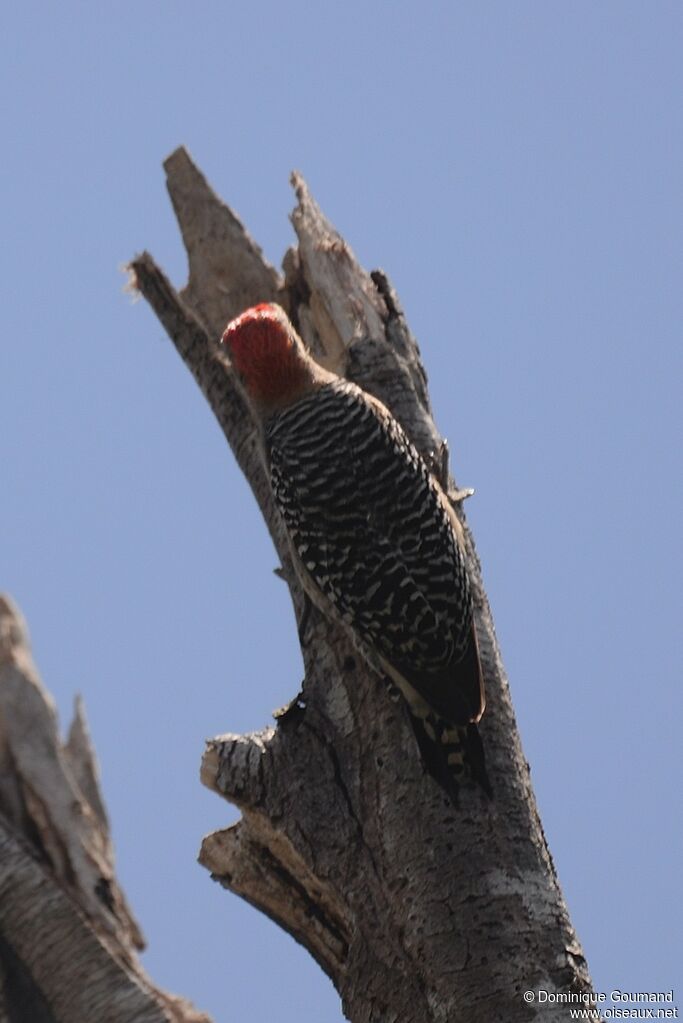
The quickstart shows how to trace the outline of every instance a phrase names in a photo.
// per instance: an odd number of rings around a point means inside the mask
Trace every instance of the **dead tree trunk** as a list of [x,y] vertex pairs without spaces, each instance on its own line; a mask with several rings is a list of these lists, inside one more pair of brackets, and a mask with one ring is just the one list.
[[0,1023],[211,1023],[209,1017],[196,1011],[184,1000],[157,989],[142,968],[136,952],[145,944],[116,879],[109,825],[99,786],[97,765],[80,700],[66,744],[60,741],[54,705],[32,661],[27,631],[21,615],[11,601],[0,594]]
[[[354,1021],[439,1021],[481,1023],[566,1019],[566,1005],[528,1004],[522,994],[538,989],[578,996],[591,992],[587,966],[567,912],[543,832],[519,740],[504,670],[471,536],[465,528],[488,701],[481,729],[495,797],[490,804],[480,792],[464,787],[457,809],[423,770],[406,713],[389,698],[385,685],[360,662],[340,631],[316,614],[303,651],[306,673],[302,703],[258,734],[221,736],[209,742],[202,769],[203,782],[239,807],[243,817],[235,826],[205,838],[200,859],[215,878],[274,919],[308,949],[338,988],[347,1017]],[[278,551],[297,614],[303,603],[259,452],[254,426],[217,341],[227,320],[257,301],[275,300],[282,304],[318,359],[379,397],[397,416],[426,459],[439,470],[443,446],[431,415],[424,368],[392,287],[383,272],[366,273],[318,208],[300,175],[292,176],[298,203],[291,217],[299,244],[285,255],[283,277],[267,264],[233,212],[216,197],[183,148],[166,160],[169,189],[189,256],[189,283],[178,295],[147,253],[131,263],[135,285],[149,301],[206,397],[254,492]]]

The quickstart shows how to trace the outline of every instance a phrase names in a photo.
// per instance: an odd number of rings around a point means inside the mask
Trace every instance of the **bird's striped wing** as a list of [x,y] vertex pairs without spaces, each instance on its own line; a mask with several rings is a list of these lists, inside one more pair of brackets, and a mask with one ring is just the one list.
[[335,384],[287,409],[268,426],[266,434],[274,493],[300,564],[336,614],[373,654],[402,677],[439,713],[455,722],[477,719],[481,711],[481,678],[472,621],[471,597],[463,557],[450,520],[424,462],[394,419],[349,383]]

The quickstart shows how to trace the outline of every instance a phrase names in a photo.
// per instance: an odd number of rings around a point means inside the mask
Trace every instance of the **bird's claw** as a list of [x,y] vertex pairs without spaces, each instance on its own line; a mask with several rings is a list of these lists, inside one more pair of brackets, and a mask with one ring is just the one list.
[[453,488],[446,493],[451,503],[455,504],[460,503],[474,495],[475,491],[474,488]]

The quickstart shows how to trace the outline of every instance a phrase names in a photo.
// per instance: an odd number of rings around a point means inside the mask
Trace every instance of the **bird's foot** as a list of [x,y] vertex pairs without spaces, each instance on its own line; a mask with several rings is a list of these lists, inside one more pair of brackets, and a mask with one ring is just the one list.
[[447,490],[447,495],[452,504],[462,503],[465,500],[472,496],[476,491],[472,488],[454,488],[448,491]]
[[456,504],[461,503],[468,498],[472,496],[475,492],[473,488],[464,488],[450,487],[449,448],[447,440],[443,439],[436,459],[437,463],[436,474],[443,490],[452,504]]

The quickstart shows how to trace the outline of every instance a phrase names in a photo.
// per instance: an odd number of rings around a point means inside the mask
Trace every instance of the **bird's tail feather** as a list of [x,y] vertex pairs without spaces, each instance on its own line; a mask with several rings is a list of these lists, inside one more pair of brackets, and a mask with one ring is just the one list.
[[478,784],[490,799],[494,796],[486,770],[484,751],[477,724],[455,725],[435,715],[420,718],[411,714],[414,730],[425,768],[457,804],[458,790],[463,781],[470,780]]

